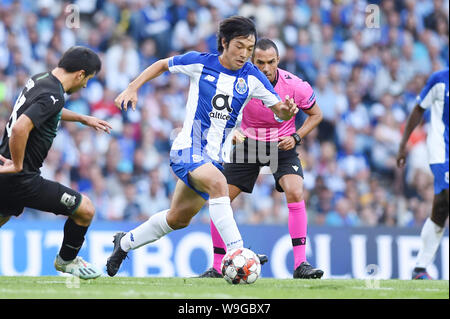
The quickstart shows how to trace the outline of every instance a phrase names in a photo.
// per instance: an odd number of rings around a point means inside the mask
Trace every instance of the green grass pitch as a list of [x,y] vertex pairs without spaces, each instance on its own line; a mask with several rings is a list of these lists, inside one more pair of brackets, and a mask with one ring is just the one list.
[[5,299],[106,299],[112,298],[117,299],[279,299],[409,299],[449,299],[449,280],[420,281],[404,280],[385,280],[366,282],[365,280],[345,279],[299,280],[287,279],[260,278],[256,283],[249,285],[230,285],[222,279],[200,278],[162,278],[148,277],[144,278],[128,277],[103,277],[93,280],[84,281],[74,277],[49,276],[35,277],[0,277],[0,298]]

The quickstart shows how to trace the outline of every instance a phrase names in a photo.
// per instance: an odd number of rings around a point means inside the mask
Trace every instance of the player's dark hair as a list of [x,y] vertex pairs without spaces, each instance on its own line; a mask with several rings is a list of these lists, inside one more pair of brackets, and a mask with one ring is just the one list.
[[255,36],[255,42],[257,38],[256,28],[254,23],[251,19],[241,16],[232,16],[221,21],[218,32],[217,36],[217,40],[218,50],[221,54],[224,50],[222,43],[222,39],[224,39],[227,46],[231,40],[237,37],[247,37],[252,34]]
[[264,51],[269,49],[273,47],[276,52],[277,56],[279,56],[279,52],[277,47],[275,43],[271,40],[267,38],[263,38],[259,40],[258,40],[255,46],[255,50],[257,48]]
[[98,73],[101,68],[101,63],[100,59],[96,53],[92,50],[86,47],[78,46],[73,46],[65,52],[61,58],[58,63],[58,67],[62,68],[66,71],[70,73],[82,70],[84,70],[86,76]]

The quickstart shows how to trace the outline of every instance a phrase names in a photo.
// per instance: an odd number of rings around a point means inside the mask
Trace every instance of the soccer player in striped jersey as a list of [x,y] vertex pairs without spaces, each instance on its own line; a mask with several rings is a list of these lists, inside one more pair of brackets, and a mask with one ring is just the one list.
[[425,110],[430,110],[431,115],[427,135],[427,139],[428,159],[430,168],[434,176],[434,191],[435,193],[431,215],[424,223],[421,233],[421,246],[417,258],[416,264],[412,274],[412,279],[431,279],[425,268],[432,262],[434,258],[444,232],[445,225],[449,212],[449,100],[449,68],[433,73],[429,78],[425,86],[417,98],[417,103],[409,117],[402,138],[397,156],[397,165],[402,168],[405,164],[406,154],[406,144],[412,132],[421,121]]
[[[313,279],[322,277],[323,271],[313,267],[307,262],[305,253],[307,229],[307,215],[305,202],[303,198],[303,176],[302,167],[295,148],[307,134],[319,124],[322,119],[322,113],[315,99],[315,95],[310,85],[296,76],[278,67],[279,59],[278,49],[275,43],[269,39],[260,39],[257,43],[252,61],[266,76],[280,96],[287,95],[292,96],[298,107],[309,116],[297,131],[295,125],[295,117],[288,121],[280,121],[276,119],[273,113],[265,109],[259,100],[253,98],[244,109],[240,130],[237,128],[233,137],[237,143],[232,152],[231,162],[224,164],[224,173],[227,179],[231,202],[242,192],[251,193],[255,184],[261,168],[268,165],[272,170],[276,185],[276,189],[280,192],[285,192],[289,212],[288,227],[293,246],[294,260],[293,277],[303,279]],[[211,234],[213,243],[214,257],[213,266],[199,277],[222,277],[220,266],[227,249],[211,220]]]
[[255,66],[247,61],[252,56],[257,36],[254,24],[250,19],[238,16],[233,16],[222,21],[219,26],[218,39],[218,54],[191,52],[157,61],[145,70],[116,98],[115,103],[119,108],[136,107],[137,91],[143,84],[167,71],[186,74],[190,77],[190,85],[186,108],[186,117],[181,131],[173,142],[170,154],[170,164],[178,179],[170,208],[154,214],[145,222],[129,232],[119,232],[114,235],[114,249],[107,261],[107,271],[110,276],[115,276],[128,251],[155,241],[174,230],[186,227],[209,198],[210,216],[228,249],[243,247],[243,241],[233,216],[226,179],[222,172],[222,146],[244,107],[252,97],[259,99],[282,120],[289,120],[297,113],[298,109],[292,98],[287,97],[283,102],[264,74]]

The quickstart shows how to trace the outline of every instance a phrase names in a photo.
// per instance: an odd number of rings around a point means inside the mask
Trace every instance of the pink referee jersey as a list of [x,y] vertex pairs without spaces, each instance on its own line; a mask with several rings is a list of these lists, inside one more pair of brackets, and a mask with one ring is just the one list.
[[[242,117],[241,128],[244,134],[249,138],[267,142],[272,141],[278,141],[280,137],[289,136],[296,132],[295,123],[295,116],[289,120],[280,122],[275,116],[275,114],[259,100],[254,98],[248,102],[243,111]],[[289,72],[278,68],[276,83],[274,89],[284,101],[286,95],[292,98],[300,109],[309,109],[315,104],[315,95],[311,86],[306,82]]]

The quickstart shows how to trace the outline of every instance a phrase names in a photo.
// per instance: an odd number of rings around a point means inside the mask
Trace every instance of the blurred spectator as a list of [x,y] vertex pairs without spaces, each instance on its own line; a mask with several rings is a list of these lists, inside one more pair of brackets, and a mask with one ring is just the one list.
[[[146,84],[139,92],[139,103],[135,112],[122,113],[114,104],[114,99],[137,74],[159,59],[191,49],[216,53],[218,22],[231,15],[240,14],[252,17],[256,22],[259,36],[269,36],[278,44],[280,52],[280,67],[295,74],[312,85],[325,118],[318,129],[312,131],[298,149],[304,172],[305,196],[311,224],[345,226],[421,226],[432,202],[432,176],[426,163],[427,152],[424,143],[429,118],[413,133],[408,145],[409,153],[404,175],[394,167],[394,156],[404,124],[428,75],[433,71],[449,65],[449,6],[447,1],[437,0],[376,1],[381,13],[379,28],[367,28],[365,8],[371,1],[265,0],[143,0],[125,1],[109,0],[93,1],[17,0],[0,2],[0,131],[4,130],[17,96],[30,75],[54,68],[63,52],[72,45],[86,45],[98,52],[103,62],[102,69],[82,93],[67,96],[66,107],[84,114],[90,114],[109,120],[114,128],[111,135],[99,134],[74,123],[64,122],[42,169],[43,174],[89,194],[97,210],[97,218],[103,220],[140,220],[167,206],[173,193],[176,180],[168,165],[168,151],[184,120],[189,83],[185,76],[167,74]],[[283,195],[274,190],[273,177],[263,173],[258,180],[253,194],[241,194],[233,204],[238,223],[285,223],[287,214]],[[67,24],[65,6],[76,3],[81,13],[79,28]],[[192,222],[209,223],[208,211],[204,208]],[[31,218],[48,218],[47,214],[29,210]]]
[[336,204],[335,209],[328,213],[325,220],[325,225],[332,226],[340,226],[338,227],[347,226],[357,226],[359,222],[359,219],[354,208],[351,203],[347,198],[343,197],[338,200]]
[[111,90],[120,92],[125,89],[128,85],[139,73],[140,66],[139,61],[139,55],[135,47],[134,40],[128,36],[121,36],[117,43],[107,49],[105,58],[106,80],[106,87]]

